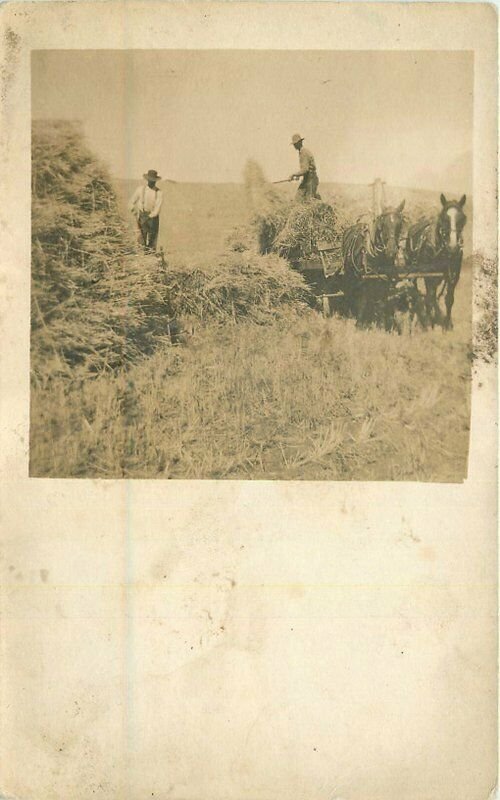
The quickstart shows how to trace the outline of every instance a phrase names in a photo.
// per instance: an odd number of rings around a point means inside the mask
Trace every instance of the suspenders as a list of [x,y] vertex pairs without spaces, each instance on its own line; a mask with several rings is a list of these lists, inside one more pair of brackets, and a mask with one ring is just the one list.
[[[142,207],[141,211],[145,211],[144,205],[145,201],[145,192],[147,187],[144,185],[142,188],[142,199],[141,203]],[[156,186],[154,190],[156,194],[159,190]]]

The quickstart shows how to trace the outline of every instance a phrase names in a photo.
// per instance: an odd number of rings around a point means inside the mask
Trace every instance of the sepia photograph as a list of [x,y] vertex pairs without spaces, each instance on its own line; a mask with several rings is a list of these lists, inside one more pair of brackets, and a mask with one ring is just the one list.
[[472,270],[491,271],[493,265],[473,252],[472,140],[473,54],[469,52],[47,51],[32,53],[32,291],[30,475],[55,477],[462,481],[467,475],[472,347]]
[[308,51],[41,51],[32,53],[32,289],[30,475],[51,477],[461,481],[467,476],[472,348],[472,271],[492,271],[492,264],[473,252],[472,140],[473,60],[472,52]]

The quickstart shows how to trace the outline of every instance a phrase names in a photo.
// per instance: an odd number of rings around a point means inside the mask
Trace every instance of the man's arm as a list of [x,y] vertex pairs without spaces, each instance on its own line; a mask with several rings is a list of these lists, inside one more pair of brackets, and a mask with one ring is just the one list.
[[129,204],[129,211],[133,214],[136,210],[136,206],[139,199],[140,194],[141,190],[141,187],[138,187],[130,199]]
[[300,166],[299,170],[291,175],[291,179],[303,177],[309,172],[311,160],[310,156],[308,152],[300,151],[299,158]]
[[150,214],[150,218],[158,217],[162,203],[162,193],[159,189],[156,194],[156,199],[154,207]]

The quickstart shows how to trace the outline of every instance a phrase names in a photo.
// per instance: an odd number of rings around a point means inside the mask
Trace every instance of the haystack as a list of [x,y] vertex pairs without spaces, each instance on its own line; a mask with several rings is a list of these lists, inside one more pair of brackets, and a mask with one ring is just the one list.
[[276,254],[261,255],[250,250],[241,252],[229,251],[207,262],[199,261],[190,263],[170,261],[168,265],[168,298],[173,313],[181,317],[195,317],[203,320],[210,317],[222,322],[229,319],[243,319],[260,324],[273,321],[287,308],[293,307],[295,311],[301,311],[311,304],[311,295],[301,276],[292,270],[286,261]]
[[88,375],[119,368],[151,352],[161,343],[171,342],[171,334],[182,316],[221,320],[243,318],[262,323],[275,317],[283,306],[291,305],[300,309],[308,299],[306,286],[278,255],[261,256],[254,252],[227,252],[207,263],[184,264],[166,261],[155,254],[145,254],[133,239],[119,213],[117,199],[107,171],[87,148],[79,124],[63,121],[37,121],[34,125],[32,141],[32,377],[42,383],[59,372],[71,376],[75,369]]
[[55,372],[78,366],[90,372],[113,369],[151,350],[159,337],[167,337],[170,311],[162,273],[164,267],[157,257],[139,252],[119,214],[117,200],[107,171],[95,158],[86,145],[79,124],[66,121],[36,121],[33,128],[32,148],[32,375],[41,379]]

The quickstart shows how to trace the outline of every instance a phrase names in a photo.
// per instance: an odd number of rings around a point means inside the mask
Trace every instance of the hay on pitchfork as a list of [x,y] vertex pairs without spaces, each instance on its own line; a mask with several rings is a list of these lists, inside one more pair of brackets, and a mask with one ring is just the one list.
[[292,262],[317,257],[319,245],[327,245],[340,251],[342,231],[345,226],[341,216],[327,203],[314,199],[304,202],[298,202],[289,196],[282,187],[278,189],[266,182],[262,168],[255,161],[248,161],[244,173],[245,187],[250,214],[249,225],[234,230],[227,244],[236,251],[255,250],[261,253],[275,252]]
[[262,254],[271,253],[276,237],[284,226],[293,202],[284,194],[267,182],[263,170],[257,162],[251,160],[246,163],[244,171],[244,182],[249,214],[249,219],[246,228],[240,228],[229,243],[234,249],[253,249]]

